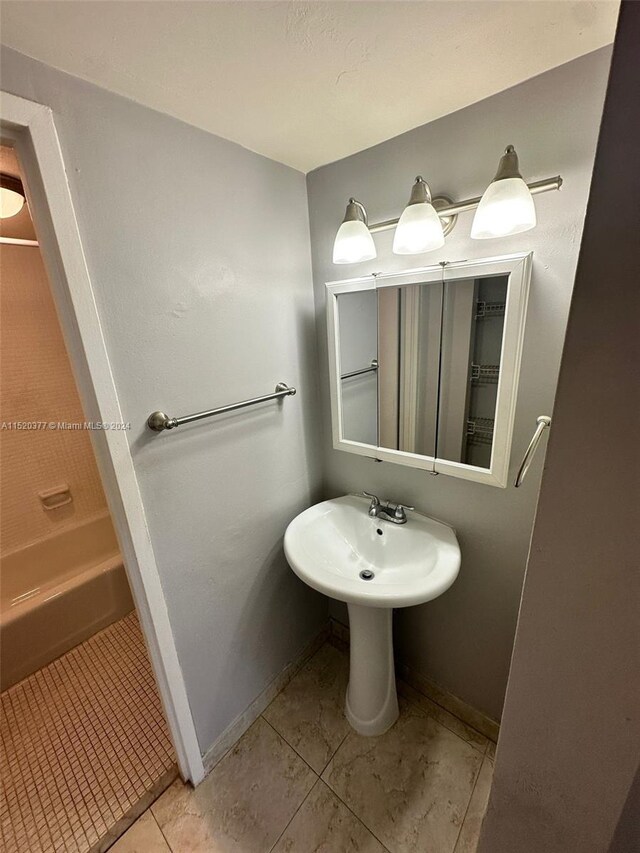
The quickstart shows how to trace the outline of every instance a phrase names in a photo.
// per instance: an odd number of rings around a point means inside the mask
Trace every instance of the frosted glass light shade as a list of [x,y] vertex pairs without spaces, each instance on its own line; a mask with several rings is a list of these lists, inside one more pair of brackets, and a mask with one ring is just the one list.
[[0,218],[4,219],[14,216],[19,213],[23,206],[25,201],[24,197],[19,193],[5,187],[0,188]]
[[443,247],[445,240],[441,220],[431,203],[410,203],[404,210],[396,227],[393,244],[393,253],[398,254],[420,254]]
[[360,262],[373,259],[377,256],[375,245],[371,234],[366,224],[360,220],[350,220],[342,223],[336,235],[333,251],[333,264],[347,264]]
[[536,213],[532,196],[524,180],[520,176],[496,180],[490,184],[481,199],[472,224],[471,235],[472,239],[484,239],[502,237],[520,233],[534,228],[536,224]]

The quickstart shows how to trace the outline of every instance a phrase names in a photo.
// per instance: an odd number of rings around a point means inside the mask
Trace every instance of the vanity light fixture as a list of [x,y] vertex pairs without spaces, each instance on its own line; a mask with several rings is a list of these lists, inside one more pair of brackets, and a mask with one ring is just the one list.
[[471,230],[471,239],[484,239],[502,237],[520,233],[534,228],[536,224],[536,213],[532,195],[519,170],[518,156],[513,145],[508,145],[500,160],[497,172],[492,182],[484,193],[476,211]]
[[339,264],[356,263],[376,258],[376,250],[374,242],[368,227],[367,213],[363,205],[354,198],[350,198],[346,209],[345,216],[335,238],[333,250],[333,264]]
[[0,173],[0,219],[10,218],[18,214],[22,208],[26,200],[25,194],[21,180],[17,177],[6,173]]
[[[393,251],[397,254],[419,254],[442,247],[444,240],[456,224],[458,214],[477,209],[470,236],[475,239],[499,238],[523,232],[536,226],[536,215],[532,195],[562,188],[562,179],[560,175],[527,184],[519,173],[518,157],[513,145],[508,145],[502,157],[495,178],[482,196],[455,202],[443,195],[432,198],[428,185],[421,177],[417,177],[407,206],[400,217],[369,224],[364,206],[353,198],[349,200],[345,217],[336,236],[332,261],[337,264],[351,264],[373,259],[377,255],[371,234],[395,228]],[[438,230],[433,216],[434,212],[441,223]]]
[[393,243],[393,253],[398,254],[419,254],[434,250],[443,246],[445,241],[442,222],[432,203],[430,188],[421,176],[417,176],[412,188],[409,202],[401,215],[396,228]]

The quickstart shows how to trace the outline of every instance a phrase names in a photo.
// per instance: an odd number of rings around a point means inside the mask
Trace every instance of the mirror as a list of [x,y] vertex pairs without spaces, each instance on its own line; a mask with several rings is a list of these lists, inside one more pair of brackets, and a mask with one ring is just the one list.
[[493,277],[463,278],[445,283],[441,347],[441,374],[436,455],[444,459],[488,469],[490,466],[501,359],[508,276],[498,275]]
[[338,302],[340,338],[339,343],[341,368],[340,389],[342,408],[342,432],[346,439],[378,446],[378,398],[376,368],[377,364],[377,302],[375,290],[339,294]]
[[467,262],[443,264],[404,274],[385,275],[328,285],[328,300],[334,442],[336,448],[498,485],[506,484],[531,259],[529,254]]

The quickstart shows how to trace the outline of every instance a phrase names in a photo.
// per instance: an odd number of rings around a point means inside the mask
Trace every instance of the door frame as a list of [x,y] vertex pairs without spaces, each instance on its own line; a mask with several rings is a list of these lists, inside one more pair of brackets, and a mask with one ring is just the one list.
[[[0,134],[3,143],[15,147],[25,174],[26,192],[72,367],[87,420],[98,422],[124,422],[83,248],[63,158],[52,111],[49,107],[0,91]],[[173,635],[129,443],[124,430],[91,430],[91,436],[105,492],[122,552],[129,581],[174,745],[181,776],[196,786],[205,776],[204,766]]]

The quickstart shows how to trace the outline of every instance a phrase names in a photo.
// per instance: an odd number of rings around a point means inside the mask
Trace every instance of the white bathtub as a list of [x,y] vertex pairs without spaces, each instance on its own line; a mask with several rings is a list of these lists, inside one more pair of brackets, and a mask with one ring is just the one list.
[[0,561],[0,689],[4,690],[49,663],[98,631],[130,612],[134,608],[131,594],[110,517],[106,514],[2,557]]

